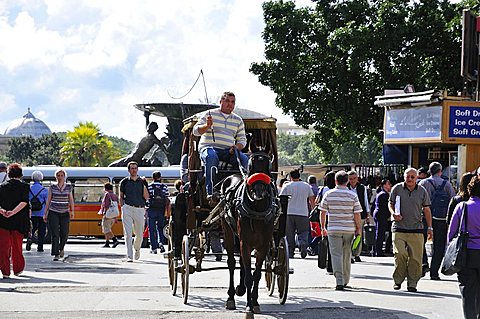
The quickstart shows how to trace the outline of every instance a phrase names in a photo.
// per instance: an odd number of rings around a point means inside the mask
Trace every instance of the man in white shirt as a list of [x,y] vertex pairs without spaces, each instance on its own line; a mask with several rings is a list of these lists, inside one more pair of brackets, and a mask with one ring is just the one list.
[[288,202],[287,215],[286,234],[289,250],[289,257],[293,259],[295,246],[295,234],[297,234],[302,258],[306,258],[308,241],[307,240],[309,229],[309,225],[308,214],[309,216],[308,204],[309,202],[311,207],[315,207],[315,196],[309,184],[300,180],[300,173],[298,170],[294,170],[289,173],[291,182],[285,184],[280,193],[280,196],[290,196]]

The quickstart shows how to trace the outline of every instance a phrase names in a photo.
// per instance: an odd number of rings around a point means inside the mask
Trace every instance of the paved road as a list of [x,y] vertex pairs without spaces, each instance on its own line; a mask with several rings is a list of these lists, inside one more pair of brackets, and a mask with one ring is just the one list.
[[[99,241],[76,241],[66,246],[67,259],[63,262],[52,262],[47,244],[45,253],[37,253],[34,245],[33,250],[25,253],[27,265],[23,276],[0,280],[0,318],[149,318],[216,318],[244,318],[245,297],[237,297],[237,311],[225,311],[224,306],[228,281],[228,273],[225,269],[192,274],[190,278],[190,289],[188,306],[183,304],[180,290],[178,296],[172,296],[168,283],[166,259],[161,255],[151,255],[147,249],[142,249],[141,260],[133,263],[122,262],[125,252],[125,246],[121,245],[114,249],[102,248]],[[332,318],[381,319],[462,318],[461,303],[456,277],[445,277],[439,282],[422,279],[418,285],[419,293],[409,293],[404,286],[399,292],[392,289],[393,258],[386,257],[380,258],[362,257],[364,262],[353,264],[351,287],[348,291],[334,291],[335,279],[316,267],[316,260],[313,256],[306,259],[292,259],[291,264],[295,273],[291,275],[288,299],[286,305],[279,305],[276,295],[269,297],[265,290],[262,278],[259,302],[262,308],[262,315],[255,315],[256,319],[271,318]],[[226,266],[226,262],[215,262],[213,257],[206,257],[204,267]]]

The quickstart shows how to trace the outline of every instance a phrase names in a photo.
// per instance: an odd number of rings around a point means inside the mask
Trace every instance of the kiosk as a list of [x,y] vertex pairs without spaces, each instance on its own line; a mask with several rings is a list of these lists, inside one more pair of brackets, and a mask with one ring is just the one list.
[[440,162],[443,167],[444,176],[450,180],[453,185],[457,185],[457,178],[466,172],[475,170],[480,164],[480,102],[476,102],[468,98],[447,96],[442,91],[432,90],[423,92],[377,96],[374,105],[385,108],[384,123],[384,144],[383,155],[385,164],[403,164],[417,168],[427,166],[434,161]]

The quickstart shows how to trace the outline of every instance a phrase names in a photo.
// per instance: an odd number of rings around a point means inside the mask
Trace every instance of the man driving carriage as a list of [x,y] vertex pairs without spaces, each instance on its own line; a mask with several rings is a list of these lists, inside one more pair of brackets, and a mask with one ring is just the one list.
[[[220,160],[231,164],[237,167],[237,160],[236,156],[239,156],[240,163],[246,169],[248,162],[248,156],[240,151],[246,146],[246,137],[244,123],[241,117],[233,112],[235,105],[235,95],[231,92],[224,92],[220,100],[220,106],[218,109],[207,111],[202,115],[193,129],[194,136],[201,136],[198,148],[200,153],[200,157],[205,166],[207,199],[211,198],[213,193],[212,176],[212,168],[217,169]],[[234,152],[236,148],[239,152]]]

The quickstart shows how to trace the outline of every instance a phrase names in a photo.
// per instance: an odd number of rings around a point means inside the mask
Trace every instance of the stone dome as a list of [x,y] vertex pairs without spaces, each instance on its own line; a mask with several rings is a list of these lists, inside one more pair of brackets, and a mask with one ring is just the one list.
[[30,107],[25,115],[21,118],[13,121],[6,129],[4,135],[9,136],[17,137],[26,136],[31,136],[35,138],[41,137],[43,135],[52,133],[48,126],[44,122],[36,118],[30,111]]

